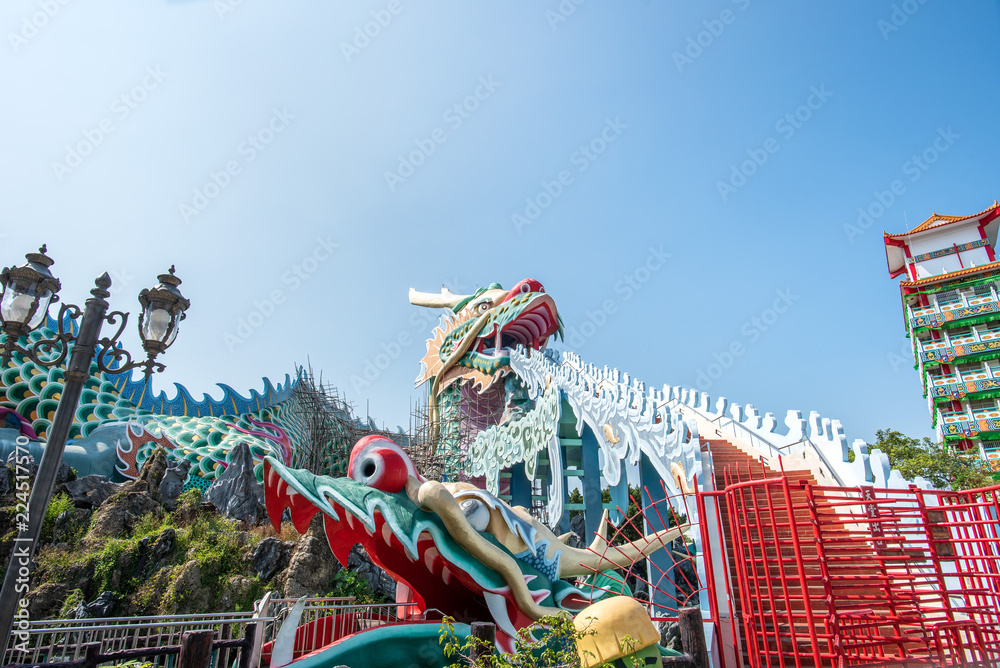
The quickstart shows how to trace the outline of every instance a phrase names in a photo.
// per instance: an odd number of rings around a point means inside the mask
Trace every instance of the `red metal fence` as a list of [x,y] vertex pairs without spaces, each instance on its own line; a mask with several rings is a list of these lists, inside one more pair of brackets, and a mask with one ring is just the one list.
[[839,668],[843,666],[1000,666],[1000,487],[962,492],[827,487],[791,483],[784,477],[733,483],[724,490],[729,526],[729,564],[738,587],[735,610],[742,627],[743,659],[754,668],[783,666]]

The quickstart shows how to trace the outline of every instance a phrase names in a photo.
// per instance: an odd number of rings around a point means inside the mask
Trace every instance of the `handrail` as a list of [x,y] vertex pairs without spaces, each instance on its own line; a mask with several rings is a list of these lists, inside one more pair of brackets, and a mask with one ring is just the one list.
[[190,621],[204,619],[208,620],[215,619],[221,619],[221,621],[232,621],[238,618],[244,618],[254,615],[253,611],[243,612],[213,613],[195,614],[183,614],[164,616],[105,617],[107,618],[96,617],[79,619],[29,620],[29,625],[42,625],[63,622],[86,624],[101,624],[109,622],[140,620],[185,620]]
[[[753,446],[753,439],[756,439],[768,447],[772,456],[780,457],[784,456],[783,450],[799,443],[807,444],[817,456],[839,485],[845,486],[844,482],[822,451],[809,437],[805,437],[799,441],[785,446],[777,446],[730,416],[723,414],[713,418],[697,409],[681,402],[677,404],[686,408],[712,423],[725,419],[733,426],[735,437],[737,426],[750,437],[749,443]],[[718,426],[723,426],[721,422]]]
[[[181,626],[190,626],[191,622],[174,621],[174,622],[130,624],[96,625],[85,627],[78,626],[60,627],[29,628],[25,633],[38,635],[48,633],[83,633],[107,630],[127,630],[149,628],[174,627]],[[237,620],[249,622],[265,622],[274,620],[274,617],[256,617]],[[73,621],[71,620],[49,620],[53,621]]]

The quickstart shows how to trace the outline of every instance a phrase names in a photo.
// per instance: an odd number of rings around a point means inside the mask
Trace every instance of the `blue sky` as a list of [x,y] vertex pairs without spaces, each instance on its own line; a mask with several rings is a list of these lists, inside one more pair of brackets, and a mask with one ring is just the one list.
[[[23,254],[47,242],[66,301],[81,302],[96,276],[107,269],[115,281],[114,307],[135,311],[135,294],[173,263],[193,304],[156,387],[180,381],[198,396],[221,381],[244,391],[267,376],[277,380],[308,359],[360,409],[390,424],[405,423],[429,319],[407,303],[407,290],[467,289],[534,276],[552,293],[584,359],[628,371],[651,384],[695,385],[781,415],[792,407],[842,419],[850,439],[888,426],[918,436],[932,433],[916,372],[898,356],[905,342],[898,288],[887,276],[881,232],[911,228],[935,211],[958,216],[979,211],[998,198],[999,6],[996,1],[688,2],[650,0],[477,3],[155,0],[138,3],[7,0],[0,12],[0,125],[0,191],[3,264],[21,263]],[[865,229],[845,229],[899,178],[907,188]],[[905,167],[939,139],[933,164]]]

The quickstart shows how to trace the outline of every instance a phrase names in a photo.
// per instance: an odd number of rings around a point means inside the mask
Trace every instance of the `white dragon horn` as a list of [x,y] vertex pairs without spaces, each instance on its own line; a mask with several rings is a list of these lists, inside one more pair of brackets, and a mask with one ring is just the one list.
[[270,664],[270,668],[280,668],[293,662],[294,656],[294,649],[296,634],[306,603],[306,597],[302,596],[294,605],[282,624],[274,643]]
[[595,551],[607,544],[607,537],[609,525],[609,512],[606,508],[603,512],[596,536],[589,549]]
[[602,546],[599,536],[588,550],[584,550],[566,547],[560,565],[560,577],[591,574],[596,571],[620,568],[628,568],[636,561],[645,557],[668,544],[683,532],[681,527],[675,527],[659,531],[629,543],[619,546],[608,545],[606,541]]
[[432,308],[452,308],[458,304],[461,300],[465,299],[468,295],[456,295],[452,293],[446,288],[442,288],[441,293],[438,294],[419,292],[412,288],[409,288],[409,302],[414,305]]

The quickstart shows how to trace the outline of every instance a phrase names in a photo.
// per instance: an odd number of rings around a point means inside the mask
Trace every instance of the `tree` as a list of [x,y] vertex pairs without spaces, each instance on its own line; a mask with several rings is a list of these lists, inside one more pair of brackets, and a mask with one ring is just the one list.
[[930,481],[936,488],[958,490],[985,487],[996,484],[991,475],[988,465],[974,453],[965,453],[937,444],[927,437],[920,440],[908,437],[898,431],[887,429],[876,431],[876,442],[871,448],[880,450],[886,454],[892,467],[898,469],[904,477],[911,480],[918,475]]

